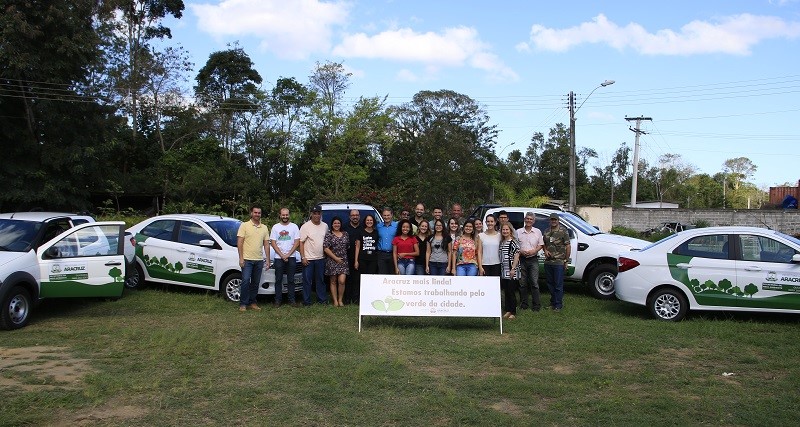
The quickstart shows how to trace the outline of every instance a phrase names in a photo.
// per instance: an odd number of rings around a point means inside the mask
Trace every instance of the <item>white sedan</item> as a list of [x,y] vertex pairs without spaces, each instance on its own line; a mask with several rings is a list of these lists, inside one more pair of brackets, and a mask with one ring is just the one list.
[[[240,297],[241,271],[239,266],[236,235],[241,222],[233,218],[201,214],[173,214],[150,218],[128,229],[134,236],[136,243],[136,277],[127,279],[126,286],[134,288],[147,281],[186,286],[219,291],[222,296],[228,300],[238,302]],[[275,270],[271,268],[263,270],[258,295],[275,293]],[[301,270],[302,264],[298,263],[293,291],[301,290],[302,280]],[[284,275],[282,292],[287,292],[286,280]]]
[[615,284],[617,299],[646,306],[655,318],[668,321],[682,320],[689,310],[712,310],[765,312],[800,313],[800,239],[776,231],[762,228],[733,226],[693,229],[671,235],[638,251],[628,252],[618,255],[618,273]]

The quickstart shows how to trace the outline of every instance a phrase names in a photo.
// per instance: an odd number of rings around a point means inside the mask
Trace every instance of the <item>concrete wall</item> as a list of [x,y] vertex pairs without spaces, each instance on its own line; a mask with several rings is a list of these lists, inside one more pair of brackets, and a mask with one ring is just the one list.
[[599,227],[600,231],[608,233],[612,227],[612,218],[614,211],[611,207],[585,206],[586,207],[578,206],[576,208],[576,212],[592,225]]
[[612,225],[628,227],[640,231],[644,231],[665,222],[679,222],[687,224],[693,224],[702,220],[706,221],[709,226],[725,226],[734,225],[766,227],[792,235],[800,234],[800,210],[744,210],[722,209],[655,209],[633,208],[614,208]]

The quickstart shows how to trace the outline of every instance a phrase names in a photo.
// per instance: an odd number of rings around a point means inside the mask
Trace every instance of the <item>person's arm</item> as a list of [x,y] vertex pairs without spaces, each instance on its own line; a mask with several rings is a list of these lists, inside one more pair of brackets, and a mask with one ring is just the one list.
[[516,252],[514,255],[511,265],[511,268],[509,272],[509,279],[513,278],[517,269],[519,263],[519,259],[520,253]]
[[485,274],[482,264],[482,243],[480,238],[476,239],[476,256],[478,271],[478,275],[482,276],[483,275]]
[[392,246],[393,256],[393,261],[395,269],[395,274],[399,274],[398,257],[397,246],[393,244]]
[[269,235],[267,235],[265,240],[262,242],[264,247],[265,259],[265,265],[266,269],[269,269],[271,265],[271,257],[270,242]]
[[244,237],[237,236],[237,247],[239,258],[239,262],[240,268],[244,268],[243,247],[244,241]]
[[270,245],[273,250],[274,250],[275,256],[281,258],[285,260],[285,256],[278,246],[276,240],[270,239]]
[[446,272],[450,273],[455,270],[455,264],[454,247],[454,243],[451,241],[448,245],[449,250],[448,251],[448,264]]
[[429,263],[430,258],[432,250],[431,243],[432,242],[428,241],[422,243],[427,245],[427,249],[425,257],[425,266],[426,274],[430,274]]
[[565,253],[566,255],[565,265],[567,265],[568,264],[571,257],[571,244],[567,241]]
[[299,249],[301,257],[301,262],[304,266],[308,265],[308,261],[306,257],[305,250],[305,239],[301,239],[299,242]]
[[359,265],[358,261],[360,253],[361,240],[357,239],[355,242],[355,246],[354,263],[354,269],[357,270],[359,269]]
[[419,246],[418,242],[416,243],[414,243],[413,248],[414,246],[414,251],[415,252],[406,254],[406,256],[415,256],[413,257],[419,256],[420,252],[419,250]]
[[284,261],[288,260],[288,257],[293,256],[294,252],[298,250],[299,246],[299,238],[296,238],[292,247],[289,252],[290,253],[285,254],[285,256]]

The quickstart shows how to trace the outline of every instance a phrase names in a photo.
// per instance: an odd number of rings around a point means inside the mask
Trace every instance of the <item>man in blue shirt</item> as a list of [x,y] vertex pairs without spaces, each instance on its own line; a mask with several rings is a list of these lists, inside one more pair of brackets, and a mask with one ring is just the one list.
[[398,221],[393,221],[393,213],[390,208],[384,207],[381,214],[383,221],[377,225],[376,229],[379,237],[377,246],[378,252],[378,274],[394,274],[394,262],[392,258],[392,241],[396,234]]

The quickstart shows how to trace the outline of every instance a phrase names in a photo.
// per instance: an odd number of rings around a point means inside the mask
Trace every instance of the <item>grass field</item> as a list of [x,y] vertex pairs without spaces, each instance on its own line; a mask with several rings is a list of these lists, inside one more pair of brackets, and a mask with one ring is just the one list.
[[800,315],[692,314],[680,324],[650,320],[643,308],[616,301],[596,301],[574,286],[567,291],[564,312],[520,313],[516,320],[504,322],[504,334],[500,335],[497,320],[453,318],[367,318],[359,334],[357,307],[274,308],[264,300],[262,312],[238,313],[236,305],[204,292],[153,288],[128,293],[119,301],[61,300],[43,303],[25,329],[0,333],[0,425],[263,425],[364,426],[539,425],[795,425],[800,404]]

